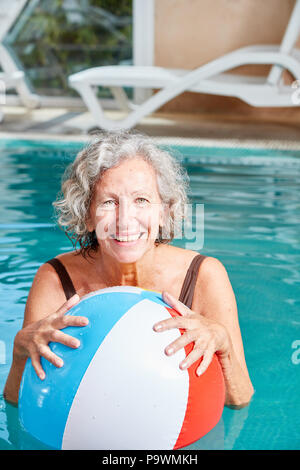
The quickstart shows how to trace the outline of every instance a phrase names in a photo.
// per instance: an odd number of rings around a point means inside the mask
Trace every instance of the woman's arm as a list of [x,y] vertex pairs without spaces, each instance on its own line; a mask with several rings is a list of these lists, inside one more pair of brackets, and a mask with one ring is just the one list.
[[206,370],[212,359],[214,352],[218,355],[223,372],[226,388],[225,405],[235,407],[243,407],[249,403],[253,394],[253,387],[247,369],[239,324],[235,297],[225,268],[217,259],[209,257],[203,262],[198,276],[193,305],[193,311],[165,291],[163,297],[167,303],[181,313],[180,317],[165,320],[153,326],[156,331],[164,331],[171,328],[182,328],[186,330],[184,334],[166,348],[166,354],[173,354],[179,349],[193,342],[194,346],[192,351],[180,365],[181,368],[187,368],[196,361],[203,358],[196,372],[200,375]]
[[49,341],[54,341],[62,343],[73,348],[78,347],[78,341],[59,330],[68,326],[81,326],[86,325],[88,320],[83,317],[72,316],[65,315],[68,310],[79,301],[79,296],[75,295],[66,302],[60,281],[57,275],[51,266],[44,264],[39,269],[36,274],[27,299],[25,310],[23,326],[16,336],[14,342],[12,365],[4,389],[4,398],[13,403],[17,403],[21,379],[27,358],[31,357],[32,363],[35,370],[41,381],[45,375],[40,362],[41,355],[58,367],[62,365],[61,361],[50,349],[48,345]]
[[229,406],[238,407],[246,406],[250,401],[254,391],[249,375],[246,363],[242,338],[239,323],[236,299],[226,270],[222,263],[215,258],[209,257],[203,262],[204,268],[202,275],[201,287],[198,295],[201,295],[203,300],[202,315],[224,327],[228,341],[228,347],[223,351],[217,351],[223,371],[226,387],[226,397],[225,404]]

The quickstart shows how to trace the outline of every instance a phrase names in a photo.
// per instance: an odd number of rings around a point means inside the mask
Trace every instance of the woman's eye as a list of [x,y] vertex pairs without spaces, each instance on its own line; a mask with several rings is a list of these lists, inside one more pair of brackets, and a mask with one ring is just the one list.
[[110,208],[115,206],[116,205],[116,201],[112,200],[108,200],[101,203],[101,204],[103,207]]
[[136,202],[140,205],[144,205],[148,203],[149,201],[146,199],[142,197],[140,197],[136,199]]

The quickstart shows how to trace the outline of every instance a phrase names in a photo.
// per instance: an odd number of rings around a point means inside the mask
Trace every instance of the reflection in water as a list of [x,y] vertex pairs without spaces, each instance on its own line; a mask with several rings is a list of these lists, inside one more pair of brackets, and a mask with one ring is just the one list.
[[222,416],[221,418],[215,427],[211,431],[196,442],[187,447],[184,448],[184,450],[190,449],[191,450],[224,450],[224,424]]
[[228,427],[228,431],[226,434],[224,445],[224,450],[230,450],[234,449],[235,444],[241,433],[246,423],[251,405],[244,408],[237,410],[232,410],[231,416],[229,420]]
[[[221,450],[234,449],[234,445],[242,430],[247,419],[249,411],[249,406],[240,410],[236,410],[232,412],[230,417],[229,422],[226,426],[228,429],[226,435],[223,416],[219,421],[215,427],[211,431],[196,442],[184,448],[184,450]],[[51,448],[42,443],[26,432],[26,431],[20,422],[17,407],[3,400],[4,405],[2,411],[6,416],[6,423],[8,435],[6,440],[0,438],[0,448],[10,450],[16,449],[23,450],[47,450]]]
[[15,449],[20,450],[46,450],[51,449],[45,445],[26,432],[19,419],[18,407],[11,404],[3,400],[4,404],[4,408],[3,410],[6,416],[6,420],[8,436],[7,441],[0,440],[0,448],[2,448],[2,443],[1,441],[6,442],[6,446],[7,444],[11,450]]
[[[234,449],[235,444],[241,433],[246,423],[249,412],[250,405],[238,410],[232,410],[225,407],[222,417],[214,428],[207,434],[198,441],[185,448],[185,449],[196,450],[230,450]],[[224,420],[227,422],[225,427]],[[226,420],[224,419],[224,415],[226,416]]]
[[[186,450],[229,450],[234,449],[234,445],[240,434],[246,422],[249,411],[249,406],[240,410],[236,410],[230,413],[230,417],[226,426],[228,430],[225,435],[225,430],[224,421],[222,417],[214,428],[208,434],[204,436],[198,441],[184,448]],[[21,450],[47,450],[51,448],[42,443],[26,432],[19,420],[18,409],[17,407],[3,400],[3,405],[1,410],[5,415],[6,419],[0,421],[6,421],[7,433],[7,439],[0,439],[0,448],[4,450],[12,450],[16,449]]]

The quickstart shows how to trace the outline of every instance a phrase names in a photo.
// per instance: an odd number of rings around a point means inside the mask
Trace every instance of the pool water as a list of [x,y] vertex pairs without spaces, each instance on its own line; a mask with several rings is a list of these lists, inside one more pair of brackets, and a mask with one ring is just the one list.
[[[225,408],[219,424],[203,438],[185,449],[254,450],[300,449],[300,220],[300,151],[188,146],[177,146],[174,150],[187,169],[190,179],[192,202],[204,205],[204,245],[199,252],[220,259],[226,267],[236,296],[247,364],[255,390],[250,406],[240,410]],[[0,210],[0,333],[0,449],[46,449],[47,447],[30,436],[21,426],[18,419],[18,409],[4,401],[2,393],[11,362],[14,336],[22,325],[25,304],[35,273],[41,264],[59,253],[74,249],[62,231],[55,226],[51,204],[60,188],[60,180],[64,169],[84,144],[9,140],[1,140],[0,145],[0,196],[2,204]],[[186,240],[174,242],[180,246],[186,246]]]

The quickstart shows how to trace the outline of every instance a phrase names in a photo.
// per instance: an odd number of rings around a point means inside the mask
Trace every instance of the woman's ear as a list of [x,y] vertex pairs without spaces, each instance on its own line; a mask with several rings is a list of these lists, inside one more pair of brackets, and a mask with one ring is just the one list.
[[165,225],[168,219],[169,213],[169,206],[166,204],[162,203],[161,206],[161,208],[159,216],[159,224],[162,228]]
[[85,221],[86,227],[88,231],[89,232],[93,232],[95,230],[94,225],[91,220],[90,216],[87,216],[87,217]]
[[160,238],[169,238],[170,234],[169,233],[169,222],[170,212],[170,208],[168,204],[161,204],[161,208],[159,216],[159,230]]
[[93,194],[90,196],[88,208],[86,213],[85,222],[87,230],[91,233],[91,232],[95,231],[96,228],[93,219],[94,219],[95,211],[94,199]]

